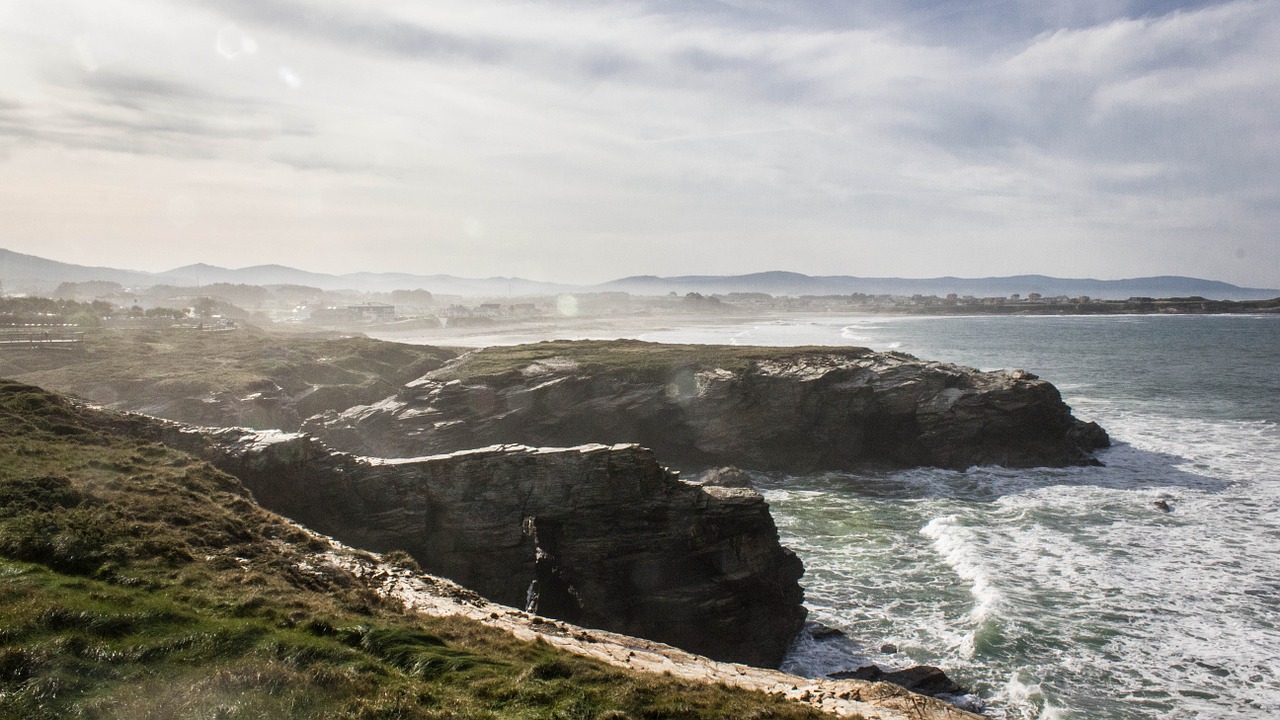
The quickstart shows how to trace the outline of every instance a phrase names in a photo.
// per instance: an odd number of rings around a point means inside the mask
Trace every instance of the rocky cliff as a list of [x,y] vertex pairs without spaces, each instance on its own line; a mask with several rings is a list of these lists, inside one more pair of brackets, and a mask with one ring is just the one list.
[[803,621],[800,561],[781,544],[763,498],[750,489],[694,486],[659,465],[649,450],[633,445],[540,449],[509,445],[408,460],[377,460],[336,452],[306,435],[240,430],[197,431],[173,426],[165,443],[193,450],[246,484],[265,507],[361,548],[408,551],[426,571],[453,579],[494,601],[580,624],[662,641],[716,659],[776,667]]
[[[487,602],[456,584],[418,572],[406,558],[390,557],[387,564],[260,508],[240,481],[156,439],[251,463],[271,438],[232,432],[220,437],[80,405],[33,387],[0,379],[0,702],[3,718],[134,717],[347,718],[536,717],[814,720],[834,716],[891,720],[977,720],[974,716],[882,683],[853,680],[809,680],[772,671],[713,661],[647,640],[575,626]],[[324,463],[311,444],[282,442],[270,446]]]
[[406,385],[399,393],[376,404],[315,416],[303,426],[337,447],[388,456],[410,456],[508,442],[538,445],[633,442],[652,448],[664,461],[687,468],[726,464],[794,472],[853,469],[873,463],[964,468],[974,465],[1055,466],[1093,462],[1088,452],[1110,444],[1104,430],[1075,418],[1054,385],[1023,371],[984,372],[961,366],[920,360],[902,353],[876,353],[860,348],[739,348],[661,345],[626,342],[552,342],[514,348],[490,348],[470,353]]

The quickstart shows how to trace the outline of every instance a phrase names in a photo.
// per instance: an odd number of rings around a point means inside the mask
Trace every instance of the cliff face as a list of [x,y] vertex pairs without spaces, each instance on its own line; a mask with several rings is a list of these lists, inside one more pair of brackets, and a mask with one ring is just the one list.
[[1089,452],[1110,444],[1102,428],[1076,420],[1054,386],[1024,371],[984,372],[895,353],[880,354],[861,349],[813,350],[720,365],[683,363],[641,373],[622,368],[587,367],[574,357],[574,343],[546,343],[546,355],[508,372],[467,375],[468,363],[479,364],[491,350],[477,352],[409,384],[396,395],[378,403],[313,417],[303,426],[337,447],[390,456],[409,456],[507,442],[541,445],[573,445],[592,442],[635,442],[651,448],[667,462],[686,467],[732,464],[751,468],[791,471],[848,470],[870,463],[964,468],[981,463],[1016,467],[1089,463]]
[[518,446],[493,447],[446,455],[395,461],[361,458],[333,451],[309,436],[230,429],[198,432],[174,428],[165,442],[193,450],[245,483],[264,506],[350,544],[379,551],[399,549],[409,552],[428,572],[448,577],[495,601],[575,623],[658,640],[717,659],[776,667],[803,621],[800,561],[780,544],[765,501],[750,489],[704,488],[685,483],[657,463],[649,450],[633,445],[540,449]]

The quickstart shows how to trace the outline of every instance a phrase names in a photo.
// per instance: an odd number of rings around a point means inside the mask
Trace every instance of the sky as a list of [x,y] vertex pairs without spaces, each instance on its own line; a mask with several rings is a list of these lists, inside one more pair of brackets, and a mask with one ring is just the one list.
[[1280,279],[1280,1],[1148,2],[1113,0],[849,0],[647,0],[604,2],[555,0],[0,0],[0,247],[68,262],[155,271],[201,262],[230,267],[277,263],[319,272],[387,271],[588,283],[635,275],[732,274],[781,269],[819,275],[976,277],[1030,273],[1107,279],[1176,273],[1274,289]]

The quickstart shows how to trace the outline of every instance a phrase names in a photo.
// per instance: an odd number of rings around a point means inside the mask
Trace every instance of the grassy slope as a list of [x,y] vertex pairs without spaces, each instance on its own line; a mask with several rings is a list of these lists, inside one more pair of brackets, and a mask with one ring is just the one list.
[[303,416],[335,407],[373,402],[394,393],[401,385],[452,358],[456,353],[439,348],[392,343],[362,338],[322,339],[270,333],[252,328],[242,328],[232,332],[204,332],[188,329],[152,330],[100,330],[87,332],[82,350],[24,349],[0,350],[0,377],[11,377],[104,404],[135,408],[186,397],[198,398],[222,391],[248,393],[270,383],[279,384],[289,396],[313,393],[298,404]]
[[61,397],[18,383],[0,380],[0,719],[33,720],[44,718],[537,718],[575,720],[639,718],[813,718],[819,713],[752,693],[622,671],[536,643],[525,643],[469,621],[413,616],[377,597],[356,577],[315,560],[327,544],[255,505],[238,481],[182,453],[127,434],[143,422],[74,406]]
[[583,373],[624,373],[637,379],[661,379],[670,377],[672,371],[712,369],[741,370],[758,361],[788,359],[811,354],[835,355],[859,357],[869,354],[869,349],[847,347],[768,347],[659,344],[632,340],[612,341],[553,341],[507,347],[489,347],[466,355],[434,373],[434,377],[445,380],[498,381],[515,378],[522,370],[535,362],[562,359],[574,361]]

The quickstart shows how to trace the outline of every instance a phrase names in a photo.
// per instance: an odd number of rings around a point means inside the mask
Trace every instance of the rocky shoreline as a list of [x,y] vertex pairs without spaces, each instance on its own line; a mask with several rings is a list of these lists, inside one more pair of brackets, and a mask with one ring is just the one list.
[[[936,668],[921,666],[888,672],[874,665],[811,680],[758,670],[777,667],[805,623],[800,560],[781,544],[764,500],[744,472],[734,467],[716,468],[689,482],[657,464],[649,450],[633,445],[538,448],[507,445],[418,458],[388,460],[339,453],[307,434],[230,428],[209,430],[165,422],[161,427],[164,443],[192,451],[241,481],[265,507],[354,546],[378,552],[405,551],[433,577],[426,580],[383,566],[377,575],[389,581],[384,591],[411,606],[444,587],[444,598],[502,609],[479,619],[557,639],[569,649],[627,667],[670,672],[667,662],[693,666],[695,679],[724,681],[708,669],[731,663],[735,679],[752,676],[756,682],[741,685],[816,704],[823,709],[861,707],[862,698],[896,699],[894,692],[834,689],[831,681],[862,681],[893,685],[967,711],[983,705]],[[608,648],[620,643],[629,648],[625,657]],[[424,605],[439,610],[439,597]],[[636,659],[637,648],[654,655]],[[775,674],[788,678],[783,688]]]
[[[306,463],[318,442],[293,434],[199,429],[87,407],[32,386],[0,380],[0,456],[0,555],[6,596],[0,702],[13,717],[220,717],[235,713],[255,717],[394,717],[477,716],[534,710],[539,717],[789,717],[844,716],[895,720],[970,720],[970,716],[893,686],[857,681],[810,681],[774,671],[717,661],[650,640],[574,625],[485,600],[472,590],[423,572],[404,552],[381,558],[339,543],[262,507],[241,481],[182,449],[269,471],[274,460]],[[686,497],[704,492],[688,485]],[[575,451],[595,458],[595,448]]]
[[[1022,371],[991,372],[858,348],[752,348],[568,341],[469,352],[428,372],[377,403],[328,410],[301,423],[307,434],[233,428],[201,429],[134,417],[130,432],[193,452],[241,480],[264,506],[347,543],[374,551],[404,550],[426,569],[529,617],[528,624],[569,622],[679,647],[717,661],[776,667],[804,622],[801,562],[781,544],[767,505],[744,473],[720,466],[795,473],[889,466],[1057,466],[1094,463],[1091,452],[1110,444],[1104,429],[1073,417],[1054,385]],[[297,398],[266,379],[237,402],[292,408]],[[666,466],[705,472],[700,483],[684,482]],[[189,397],[212,412],[237,405]],[[830,701],[823,679],[805,691]]]
[[373,558],[339,550],[327,555],[325,561],[356,574],[386,596],[399,600],[408,609],[430,615],[458,615],[476,620],[526,640],[540,640],[561,649],[597,659],[614,666],[651,673],[666,674],[703,683],[713,683],[762,692],[812,706],[832,716],[881,720],[982,720],[983,716],[971,713],[942,700],[913,692],[895,683],[854,678],[805,678],[769,669],[716,661],[656,642],[547,619],[511,608],[491,603],[452,582],[392,566]]

